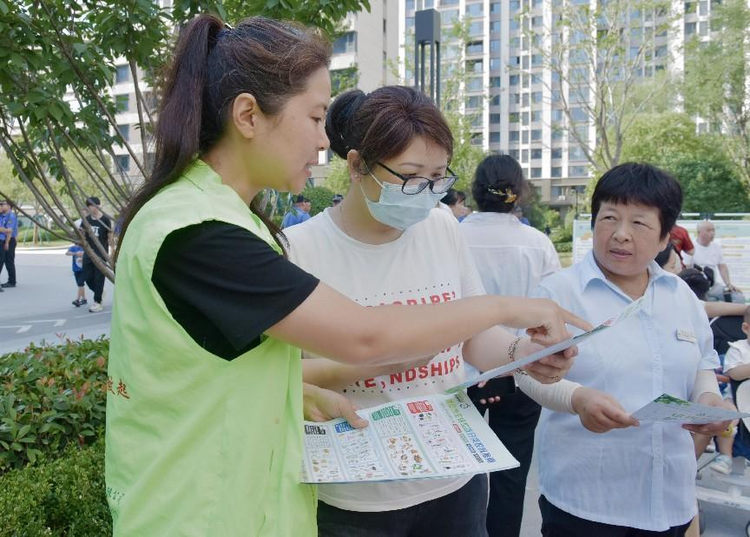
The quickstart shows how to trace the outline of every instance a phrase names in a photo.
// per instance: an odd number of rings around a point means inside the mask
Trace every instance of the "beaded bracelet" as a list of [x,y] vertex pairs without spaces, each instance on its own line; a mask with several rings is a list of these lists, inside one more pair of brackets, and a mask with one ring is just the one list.
[[[519,336],[515,338],[509,346],[508,351],[508,357],[510,362],[514,362],[515,358],[514,354],[518,344],[521,340],[523,338]],[[526,371],[520,368],[519,368],[514,371],[522,375],[527,375]]]

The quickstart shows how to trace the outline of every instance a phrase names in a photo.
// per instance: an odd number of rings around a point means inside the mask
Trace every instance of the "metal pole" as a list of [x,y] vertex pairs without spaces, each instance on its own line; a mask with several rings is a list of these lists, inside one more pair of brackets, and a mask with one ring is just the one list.
[[421,86],[420,88],[423,93],[425,90],[425,68],[424,70],[425,62],[425,42],[420,43],[421,55],[421,71],[420,75],[421,79]]
[[439,41],[435,43],[437,54],[436,79],[436,97],[435,102],[439,109],[440,106],[440,99],[441,95],[440,91],[441,85],[441,44]]
[[435,100],[435,42],[432,42],[430,46],[430,95],[431,99]]

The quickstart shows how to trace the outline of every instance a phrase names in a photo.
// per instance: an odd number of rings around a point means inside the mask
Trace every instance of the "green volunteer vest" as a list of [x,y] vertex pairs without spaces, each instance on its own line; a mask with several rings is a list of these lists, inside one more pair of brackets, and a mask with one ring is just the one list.
[[277,248],[267,228],[205,162],[197,161],[175,184],[168,186],[142,207],[130,225],[119,256],[112,318],[106,429],[106,475],[107,495],[113,518],[115,536],[214,536],[317,536],[315,488],[299,483],[302,460],[302,375],[299,349],[269,337],[259,346],[229,362],[201,349],[171,316],[151,281],[154,263],[162,242],[172,231],[205,221],[217,220],[245,228]]

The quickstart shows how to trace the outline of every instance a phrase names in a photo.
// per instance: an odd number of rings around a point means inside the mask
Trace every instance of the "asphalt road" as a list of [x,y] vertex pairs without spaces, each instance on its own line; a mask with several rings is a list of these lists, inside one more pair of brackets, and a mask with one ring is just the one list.
[[[28,251],[18,250],[16,258],[19,285],[0,294],[0,354],[25,348],[31,342],[56,342],[63,338],[95,337],[108,334],[111,315],[112,286],[108,281],[105,286],[104,311],[100,313],[89,313],[86,307],[76,308],[70,304],[75,297],[76,288],[71,269],[71,259],[64,255],[66,249]],[[703,508],[707,526],[704,537],[737,537],[743,535],[745,526],[750,519],[750,512],[737,509],[704,503]],[[521,537],[536,537],[540,535],[541,519],[537,503],[539,493],[535,459],[530,472],[525,499],[524,520]],[[5,281],[8,277],[4,272],[0,277],[0,281]],[[750,471],[745,478],[750,485]],[[91,302],[91,292],[87,290],[87,296]],[[750,495],[750,488],[744,491]],[[735,468],[742,467],[737,462]]]
[[[103,334],[109,334],[112,293],[112,284],[105,282],[104,309],[101,313],[89,313],[86,305],[77,309],[71,303],[76,296],[76,286],[72,273],[71,258],[64,255],[65,249],[28,251],[18,250],[16,256],[18,286],[0,293],[0,354],[24,348],[31,342],[40,343],[45,342],[54,343],[63,338],[75,339],[81,337],[93,338]],[[87,298],[91,304],[93,294],[87,289]],[[7,273],[0,274],[0,281],[7,281]]]

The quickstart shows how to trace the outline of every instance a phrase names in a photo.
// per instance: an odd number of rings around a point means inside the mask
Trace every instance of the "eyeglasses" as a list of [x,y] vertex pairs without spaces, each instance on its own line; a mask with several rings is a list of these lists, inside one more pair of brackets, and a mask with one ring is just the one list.
[[459,179],[449,167],[445,168],[450,175],[435,179],[431,179],[419,176],[411,177],[407,177],[392,170],[380,162],[376,163],[390,173],[403,181],[402,188],[402,192],[407,195],[413,195],[418,194],[429,186],[431,192],[435,194],[442,194],[448,191],[456,182]]

